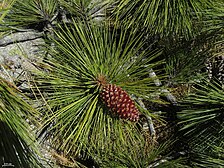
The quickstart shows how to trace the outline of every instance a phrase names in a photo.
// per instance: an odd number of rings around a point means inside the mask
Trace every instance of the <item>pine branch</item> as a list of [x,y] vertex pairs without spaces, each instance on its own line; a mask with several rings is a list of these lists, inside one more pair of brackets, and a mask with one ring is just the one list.
[[[144,114],[147,120],[147,122],[143,124],[143,129],[147,129],[149,130],[152,137],[153,141],[156,141],[156,133],[155,128],[153,124],[153,122],[151,116],[150,116],[146,114]],[[142,98],[139,98],[136,100],[141,107],[145,110],[147,110],[147,109],[144,104],[142,100]]]
[[[162,89],[160,90],[162,94],[163,93],[164,93],[168,101],[172,103],[173,105],[177,105],[177,101],[174,95],[171,93],[166,89]],[[152,70],[154,69],[150,69],[149,73],[149,77],[151,78],[155,78],[154,83],[156,86],[162,86],[162,84],[158,78],[157,79],[156,73]]]

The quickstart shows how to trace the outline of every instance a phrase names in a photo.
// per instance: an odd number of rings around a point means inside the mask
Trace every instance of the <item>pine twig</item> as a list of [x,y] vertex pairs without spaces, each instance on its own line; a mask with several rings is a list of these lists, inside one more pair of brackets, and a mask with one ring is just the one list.
[[[175,97],[171,92],[170,94],[170,91],[166,89],[162,89],[160,90],[162,94],[163,92],[164,94],[169,102],[170,102],[174,105],[177,105],[177,101]],[[151,78],[155,78],[154,83],[156,86],[162,86],[162,84],[158,78],[157,78],[156,74],[153,70],[152,68],[149,72],[149,77]]]
[[[155,141],[156,137],[156,133],[155,129],[151,116],[150,116],[146,114],[144,114],[147,120],[147,122],[143,124],[143,129],[148,129],[151,135],[153,140]],[[141,107],[145,110],[147,110],[147,108],[146,108],[144,103],[143,102],[141,98],[139,98],[136,100]]]

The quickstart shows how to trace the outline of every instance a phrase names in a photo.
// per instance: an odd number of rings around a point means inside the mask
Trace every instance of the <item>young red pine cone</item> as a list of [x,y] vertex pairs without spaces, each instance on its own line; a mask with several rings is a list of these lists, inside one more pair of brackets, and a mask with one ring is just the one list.
[[127,119],[131,121],[138,121],[139,117],[139,110],[135,107],[135,103],[134,102],[129,96],[126,91],[122,90],[122,88],[112,84],[108,84],[104,86],[100,94],[101,97],[106,106],[113,112],[117,114],[120,118]]

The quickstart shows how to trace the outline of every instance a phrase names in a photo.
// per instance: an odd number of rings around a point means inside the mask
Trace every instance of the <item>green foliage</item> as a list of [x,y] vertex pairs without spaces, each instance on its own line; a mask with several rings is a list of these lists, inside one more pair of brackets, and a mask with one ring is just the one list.
[[15,1],[16,0],[3,0],[0,4],[0,15],[1,13],[0,18],[0,22],[1,24],[3,20],[8,13],[11,7]]
[[192,166],[196,167],[200,167],[204,168],[208,167],[215,168],[222,168],[224,165],[224,161],[223,157],[221,158],[217,158],[213,156],[208,153],[199,153],[199,152],[195,150],[195,152],[192,156]]
[[[78,0],[4,0],[0,5],[0,31],[4,32],[10,29],[28,28],[51,32],[51,36],[46,46],[48,51],[41,68],[43,68],[41,72],[34,72],[33,88],[36,96],[42,100],[39,109],[42,113],[38,113],[29,105],[37,102],[31,101],[14,86],[0,78],[0,148],[1,162],[11,162],[18,167],[39,167],[35,158],[36,152],[33,133],[29,128],[29,124],[33,125],[37,116],[42,123],[41,132],[45,137],[50,146],[58,152],[62,152],[69,162],[89,157],[102,167],[215,167],[223,167],[224,153],[223,97],[224,92],[221,85],[215,82],[203,82],[205,63],[210,57],[223,54],[223,13],[224,5],[222,0],[162,0],[110,0],[106,1]],[[115,84],[128,92],[132,98],[141,98],[150,107],[155,105],[150,102],[160,102],[154,98],[168,96],[165,87],[160,88],[154,83],[162,78],[161,82],[173,87],[191,82],[191,94],[180,98],[181,102],[177,102],[175,108],[167,103],[159,107],[169,115],[178,117],[178,126],[174,120],[175,130],[180,127],[180,132],[176,134],[178,141],[169,138],[168,142],[174,141],[176,146],[181,146],[184,140],[183,152],[173,148],[168,143],[156,145],[143,132],[143,125],[144,115],[156,117],[139,104],[135,103],[143,115],[138,123],[133,123],[119,118],[110,112],[103,104],[99,95],[102,88],[102,83]],[[156,72],[157,77],[149,77],[151,72]],[[99,23],[98,15],[103,19]],[[176,115],[176,109],[181,109]],[[54,28],[52,32],[49,28]]]
[[6,24],[10,25],[10,26],[23,27],[28,28],[32,26],[38,29],[42,29],[49,23],[51,23],[58,9],[58,1],[56,0],[24,0],[22,1],[18,1],[14,4],[12,9],[10,15],[7,16]]
[[10,11],[12,6],[15,2],[17,0],[2,0],[4,1],[0,2],[0,25],[1,23],[0,30],[0,38],[9,33],[8,32],[9,29],[3,24],[4,22],[5,17],[7,16]]
[[184,1],[176,0],[138,0],[134,1],[130,0],[124,0],[120,1],[115,1],[117,5],[116,6],[114,11],[115,15],[121,22],[129,27],[136,26],[142,26],[146,28],[151,34],[158,35],[162,37],[170,35],[173,36],[185,36],[187,39],[196,33],[197,28],[200,28],[200,26],[194,27],[196,23],[201,19],[202,12],[206,9],[211,7],[214,1],[206,0],[193,0],[195,1],[188,0]]
[[191,94],[184,102],[184,106],[186,109],[178,113],[179,118],[182,132],[185,140],[187,139],[188,144],[192,153],[191,158],[192,164],[198,167],[222,167],[224,158],[223,151],[224,128],[223,121],[224,117],[223,112],[223,99],[224,99],[222,86],[216,82],[203,82],[205,83],[198,84],[195,89],[195,93]]
[[0,78],[0,165],[7,163],[12,163],[16,167],[20,168],[29,167],[40,167],[36,157],[37,148],[35,146],[35,141],[34,136],[27,121],[28,120],[33,124],[35,124],[33,119],[36,115],[35,110],[22,98],[25,98],[13,85]]
[[205,26],[203,30],[206,31],[210,31],[215,32],[217,33],[221,31],[223,35],[223,29],[224,25],[223,21],[224,15],[224,6],[223,2],[217,2],[219,3],[215,3],[214,8],[210,9],[206,11],[206,15],[204,16],[203,21]]
[[126,168],[133,167],[138,168],[147,167],[151,164],[156,165],[159,161],[163,159],[162,157],[159,158],[158,156],[162,156],[160,155],[171,145],[168,143],[166,143],[159,146],[150,145],[143,143],[138,143],[140,144],[133,147],[135,148],[131,148],[129,149],[131,150],[127,151],[120,149],[118,153],[116,149],[113,153],[109,153],[109,157],[102,161],[103,162],[99,165],[102,167],[109,167],[120,168],[118,167]]
[[221,86],[216,83],[208,83],[204,84],[198,84],[198,90],[197,88],[195,93],[191,94],[186,100],[186,106],[192,105],[187,109],[179,113],[179,117],[181,121],[180,125],[181,124],[184,124],[183,130],[185,130],[185,133],[188,134],[197,133],[197,136],[200,136],[200,133],[205,133],[203,132],[207,129],[211,129],[213,124],[215,129],[216,128],[216,124],[220,125],[223,120],[223,110],[222,112],[223,104],[223,99],[224,101],[223,93],[224,93],[221,87]]
[[[98,0],[99,1],[85,0],[59,0],[61,6],[66,9],[67,12],[71,15],[70,17],[86,19],[89,20],[87,19],[93,18],[98,16],[99,11],[103,11],[101,10],[107,5],[108,1]],[[100,14],[100,18],[101,17],[105,14],[101,12]]]
[[[144,42],[142,37],[133,30],[130,32],[123,28],[118,37],[118,30],[110,28],[106,23],[100,26],[93,23],[73,22],[73,25],[59,25],[59,28],[54,31],[56,37],[51,39],[55,43],[54,47],[50,50],[52,57],[47,61],[50,66],[49,72],[38,74],[35,80],[39,88],[45,95],[46,101],[51,110],[42,121],[46,121],[44,125],[53,125],[49,128],[49,132],[52,136],[52,145],[56,148],[66,153],[73,152],[77,154],[83,150],[88,149],[89,153],[94,153],[94,149],[102,151],[106,154],[111,153],[114,149],[119,148],[126,150],[131,147],[134,147],[140,143],[144,143],[144,138],[137,126],[138,124],[116,118],[105,108],[99,98],[100,87],[99,78],[104,76],[107,83],[112,83],[122,87],[131,95],[133,94],[139,97],[150,100],[150,95],[158,89],[154,85],[153,79],[148,77],[150,70],[162,64],[164,61],[153,60],[160,55],[160,51],[141,50]],[[146,113],[150,115],[148,111],[142,111],[142,113]]]
[[164,49],[164,54],[166,58],[166,71],[168,75],[169,73],[169,82],[173,84],[180,83],[192,83],[192,82],[201,80],[206,75],[205,72],[205,68],[206,62],[212,55],[213,54],[211,50],[215,48],[215,44],[211,43],[210,45],[209,41],[215,41],[207,38],[209,38],[209,36],[205,34],[202,35],[198,36],[197,37],[193,39],[188,41],[176,39],[170,40],[171,39],[164,40],[164,42],[163,43],[166,49]]

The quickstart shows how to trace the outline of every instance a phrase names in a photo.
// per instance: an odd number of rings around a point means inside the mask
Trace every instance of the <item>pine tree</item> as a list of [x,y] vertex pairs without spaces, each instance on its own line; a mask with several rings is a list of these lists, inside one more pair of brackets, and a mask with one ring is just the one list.
[[[79,161],[85,165],[89,162],[100,167],[224,167],[223,144],[223,98],[222,73],[222,62],[217,66],[210,60],[216,60],[215,56],[223,57],[223,13],[224,5],[222,0],[197,0],[193,1],[155,0],[120,0],[99,1],[83,0],[23,0],[10,3],[9,8],[0,8],[1,31],[24,31],[32,29],[43,32],[46,43],[43,62],[39,63],[32,63],[41,71],[31,72],[30,81],[30,94],[36,98],[32,101],[13,85],[0,78],[0,134],[7,130],[17,143],[10,147],[13,156],[9,160],[16,159],[18,167],[38,167],[32,136],[27,130],[30,126],[23,120],[31,117],[33,122],[41,122],[41,126],[38,130],[38,137],[44,137],[42,143],[49,143],[56,156],[67,162],[67,167],[84,166]],[[7,138],[2,135],[0,154],[5,158],[6,154],[1,152],[8,148]],[[43,103],[35,109],[29,105],[38,101]],[[206,70],[208,63],[213,66],[209,75]]]

